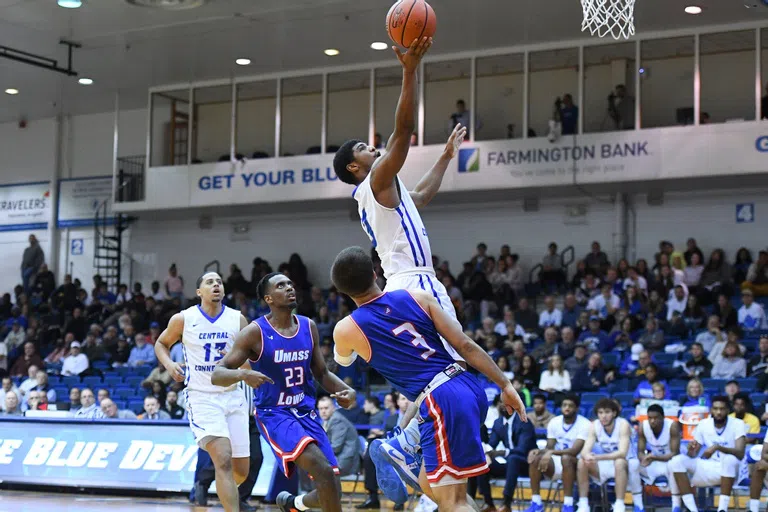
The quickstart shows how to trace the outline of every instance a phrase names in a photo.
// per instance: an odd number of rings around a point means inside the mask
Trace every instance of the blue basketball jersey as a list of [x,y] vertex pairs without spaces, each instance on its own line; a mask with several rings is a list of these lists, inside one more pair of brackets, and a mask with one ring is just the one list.
[[289,338],[283,336],[274,329],[265,315],[254,321],[261,328],[262,338],[262,351],[257,361],[250,360],[251,368],[271,378],[275,384],[265,383],[256,389],[254,400],[256,408],[315,408],[315,388],[311,368],[313,352],[313,342],[309,319],[303,316],[295,315],[298,325],[296,334]]
[[371,357],[368,363],[387,379],[412,402],[430,382],[436,374],[455,362],[445,348],[432,320],[407,290],[396,290],[382,294],[376,299],[361,306],[350,315],[368,340],[371,350]]

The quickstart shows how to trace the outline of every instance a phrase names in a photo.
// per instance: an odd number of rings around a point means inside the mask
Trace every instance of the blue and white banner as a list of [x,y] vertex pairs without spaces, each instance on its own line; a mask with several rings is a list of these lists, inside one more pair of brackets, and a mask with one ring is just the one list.
[[111,218],[112,186],[113,180],[111,176],[102,176],[98,177],[65,179],[59,181],[58,198],[58,217],[57,224],[59,228],[70,227],[93,226],[97,209],[103,202],[107,200],[107,219]]
[[7,185],[0,185],[0,231],[37,230],[43,230],[47,229],[51,211],[50,181]]

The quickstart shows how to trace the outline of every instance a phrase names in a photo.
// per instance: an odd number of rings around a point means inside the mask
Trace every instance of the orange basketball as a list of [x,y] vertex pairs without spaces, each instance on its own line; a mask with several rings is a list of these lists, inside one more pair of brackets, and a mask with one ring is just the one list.
[[390,9],[386,18],[387,34],[394,43],[408,49],[414,40],[424,37],[432,37],[436,31],[436,16],[431,6],[425,0],[398,0]]

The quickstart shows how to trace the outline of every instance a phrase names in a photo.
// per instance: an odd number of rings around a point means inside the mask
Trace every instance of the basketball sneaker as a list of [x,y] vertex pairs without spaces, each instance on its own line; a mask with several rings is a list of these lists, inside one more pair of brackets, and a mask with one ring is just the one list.
[[417,491],[421,491],[419,483],[419,475],[422,463],[422,458],[419,445],[413,442],[410,438],[407,430],[402,430],[396,435],[381,444],[381,452],[390,462],[405,483]]
[[276,504],[281,512],[299,512],[294,506],[294,502],[295,496],[287,491],[281,491],[276,498]]
[[384,455],[382,448],[383,443],[381,439],[376,439],[371,442],[369,446],[369,455],[376,468],[376,474],[378,486],[387,498],[397,504],[405,504],[408,500],[408,491],[405,484],[388,457]]
[[421,496],[417,505],[414,509],[414,512],[435,512],[438,508],[437,504],[432,501],[429,497],[424,494]]
[[545,509],[543,503],[531,503],[530,507],[525,511],[527,512],[544,512]]
[[574,506],[572,505],[563,505],[562,510],[561,512],[574,512]]

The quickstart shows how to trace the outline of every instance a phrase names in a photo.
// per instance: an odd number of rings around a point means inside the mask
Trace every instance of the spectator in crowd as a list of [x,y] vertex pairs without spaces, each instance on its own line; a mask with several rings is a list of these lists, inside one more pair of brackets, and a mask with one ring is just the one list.
[[645,381],[640,382],[634,392],[634,401],[636,405],[643,399],[653,398],[653,384],[660,381],[665,387],[665,399],[670,399],[667,383],[659,378],[659,369],[653,362],[647,365],[645,372]]
[[575,105],[571,94],[565,93],[561,102],[558,97],[555,104],[557,116],[562,126],[561,131],[562,135],[573,135],[577,133],[578,127],[579,108]]
[[106,399],[110,398],[110,393],[109,389],[101,388],[97,390],[97,404],[101,404],[104,399]]
[[39,369],[38,365],[32,365],[28,368],[26,379],[22,381],[19,387],[19,391],[22,398],[30,392],[33,389],[38,386],[37,380],[36,380]]
[[6,336],[4,341],[8,352],[11,353],[18,347],[23,346],[25,340],[26,334],[19,321],[14,319],[11,323],[11,329]]
[[69,412],[73,413],[81,408],[81,393],[79,388],[74,387],[70,389],[69,395],[70,405]]
[[140,414],[136,419],[143,420],[155,421],[162,420],[169,420],[170,416],[168,412],[160,408],[160,403],[156,397],[151,395],[145,397],[144,402],[144,413]]
[[539,385],[539,389],[548,393],[552,396],[557,393],[563,393],[571,390],[571,377],[568,371],[564,369],[563,361],[560,355],[555,354],[549,357],[548,368],[542,373]]
[[572,381],[572,389],[579,392],[590,391],[596,391],[606,384],[606,373],[603,367],[601,354],[598,352],[593,352],[589,357],[588,362],[586,367],[577,373],[573,374]]
[[57,399],[57,395],[56,391],[49,386],[48,378],[48,374],[42,370],[38,370],[36,377],[37,385],[34,389],[41,393],[43,393],[46,395],[48,403],[55,403]]
[[744,378],[746,375],[746,362],[741,353],[739,345],[734,341],[729,341],[725,346],[722,353],[722,357],[718,359],[714,365],[711,373],[712,378],[721,379],[727,379]]
[[42,411],[47,410],[47,397],[45,393],[41,393],[35,390],[33,390],[28,393],[27,397],[26,404],[22,404],[22,408],[25,412],[30,410],[35,411]]
[[733,280],[735,284],[740,286],[745,280],[750,267],[752,265],[753,261],[751,253],[748,248],[742,247],[737,251],[735,261],[732,267],[733,275]]
[[750,265],[745,277],[744,281],[741,285],[742,290],[750,290],[755,296],[764,296],[768,295],[768,251],[762,250],[759,253],[758,260]]
[[127,366],[131,353],[132,353],[127,340],[123,337],[119,337],[116,344],[112,349],[109,364],[113,367]]
[[171,419],[183,419],[186,412],[186,410],[178,404],[178,393],[172,389],[167,392],[164,407],[166,411],[170,415]]
[[760,374],[765,373],[768,368],[768,335],[762,335],[759,340],[758,345],[758,353],[748,362],[747,369],[747,373],[748,377],[758,377]]
[[742,300],[743,304],[738,311],[738,323],[744,330],[749,331],[768,328],[768,322],[764,311],[762,305],[754,301],[754,295],[751,289],[747,288],[742,290]]
[[557,329],[550,327],[544,331],[544,344],[541,344],[534,349],[531,353],[532,356],[538,364],[543,364],[551,356],[556,352],[558,337]]
[[706,357],[702,344],[698,342],[694,342],[691,346],[690,351],[691,357],[685,364],[683,368],[685,375],[689,377],[706,378],[710,378],[711,372],[714,364]]
[[21,377],[27,374],[31,366],[35,366],[38,368],[44,368],[45,366],[41,358],[37,353],[34,343],[30,342],[26,342],[24,345],[24,354],[16,360],[9,373],[13,377]]
[[80,375],[88,369],[90,364],[86,355],[81,352],[81,346],[79,342],[73,341],[70,346],[70,354],[64,359],[62,367],[62,375]]
[[562,324],[562,312],[555,308],[555,301],[553,296],[547,296],[544,300],[545,309],[539,315],[539,328],[555,327],[560,328]]
[[103,419],[117,419],[126,420],[128,419],[133,420],[137,419],[136,414],[132,411],[125,409],[119,410],[116,404],[111,399],[107,398],[100,402],[100,408],[103,414]]
[[674,296],[667,300],[667,321],[671,321],[674,312],[677,312],[681,314],[685,311],[687,304],[687,297],[683,288],[681,285],[676,285],[673,290],[674,292]]
[[17,394],[13,391],[7,391],[4,396],[3,410],[0,416],[22,416],[23,414],[19,406],[19,398]]
[[720,324],[720,318],[716,315],[710,315],[707,321],[707,330],[698,334],[696,337],[696,342],[700,344],[705,352],[707,353],[711,352],[712,348],[718,343],[724,343],[726,340],[726,335],[722,332]]
[[560,355],[564,362],[565,361],[572,357],[575,351],[576,343],[576,337],[573,328],[566,326],[561,330],[561,342],[556,347],[555,352]]
[[587,344],[579,342],[575,345],[573,355],[566,360],[564,365],[566,370],[571,377],[572,383],[572,388],[576,380],[577,375],[588,365],[588,353]]
[[154,382],[159,381],[165,388],[171,383],[172,379],[170,375],[162,364],[158,364],[147,377],[141,383],[141,387],[147,389],[151,389]]
[[611,284],[606,282],[601,285],[601,293],[590,300],[587,306],[587,310],[597,314],[601,321],[606,324],[606,329],[612,328],[613,316],[620,306],[620,299],[617,295],[613,293],[613,289]]
[[374,396],[367,396],[364,402],[363,409],[368,416],[370,425],[374,425],[379,426],[384,425],[386,415],[386,411],[381,409],[381,403],[378,397]]
[[[452,132],[456,125],[460,124],[467,128],[467,139],[469,139],[469,133],[471,129],[470,113],[463,99],[459,99],[456,103],[456,110],[450,117],[450,121],[446,127],[447,131],[446,136]],[[482,123],[479,116],[475,115],[475,127],[476,133],[480,131],[482,127]]]
[[593,271],[596,276],[603,276],[610,264],[606,254],[601,249],[600,242],[594,241],[591,247],[591,252],[585,256],[584,261],[586,268]]
[[44,253],[35,235],[30,233],[29,238],[29,245],[24,251],[21,266],[21,273],[24,291],[30,293],[32,279],[44,263]]
[[[726,260],[725,253],[723,250],[718,248],[712,252],[702,274],[699,284],[699,292],[702,304],[708,305],[721,293],[728,297],[732,290],[732,272],[731,267]],[[721,319],[725,319],[722,313],[715,311]]]
[[725,388],[724,387],[725,394],[729,399],[730,404],[732,405],[735,396],[741,391],[740,385],[737,380],[732,380],[727,382]]
[[514,314],[515,321],[527,332],[535,332],[538,328],[539,318],[538,313],[530,308],[528,299],[524,297],[518,301],[518,309]]
[[747,434],[759,434],[761,429],[760,421],[756,415],[752,414],[753,408],[752,402],[748,394],[744,392],[740,392],[733,396],[733,412],[728,416],[743,420],[747,427]]
[[649,316],[646,322],[646,328],[644,333],[639,337],[638,342],[647,350],[651,352],[662,350],[665,344],[663,332],[658,327],[658,321],[653,316]]
[[542,268],[539,274],[540,284],[544,290],[560,290],[565,284],[566,280],[566,276],[563,270],[561,257],[558,251],[557,243],[553,242],[549,244],[547,253],[542,260]]
[[570,292],[565,295],[563,311],[562,312],[562,325],[572,327],[570,328],[575,328],[581,311],[581,306],[579,306],[574,293]]
[[155,365],[157,361],[153,347],[146,343],[146,339],[144,334],[140,333],[135,336],[135,345],[131,350],[127,365],[135,367],[149,365]]
[[742,336],[741,329],[737,326],[728,330],[727,336],[725,341],[715,344],[710,352],[708,357],[714,366],[723,356],[724,350],[727,343],[732,342],[738,345],[742,355],[746,353],[746,347],[740,343]]
[[737,312],[733,307],[728,296],[721,294],[718,297],[717,302],[713,308],[713,314],[719,317],[721,329],[728,329],[737,325],[738,325],[738,316]]
[[686,389],[686,395],[680,399],[680,406],[695,406],[697,405],[711,407],[710,397],[705,393],[703,383],[697,376],[689,380]]
[[168,298],[182,299],[183,297],[184,282],[183,277],[178,274],[177,266],[174,262],[169,268],[169,272],[164,284],[165,292]]
[[610,94],[608,100],[608,112],[611,118],[614,122],[617,130],[633,130],[635,126],[635,100],[633,96],[628,95],[625,84],[620,84],[615,87],[615,91]]
[[528,389],[535,389],[540,380],[540,376],[537,363],[531,354],[524,354],[520,362],[519,367],[513,370],[516,377],[522,380],[522,381]]
[[[4,377],[2,380],[2,395],[3,399],[8,392],[14,392],[19,398],[20,394],[18,389],[10,377]],[[0,410],[5,410],[5,405],[4,400],[0,403]]]
[[102,419],[104,415],[99,407],[96,403],[95,396],[90,388],[83,388],[80,393],[81,408],[74,412],[74,417],[77,419]]
[[549,422],[554,416],[547,408],[547,400],[546,395],[538,394],[533,396],[533,412],[529,415],[529,419],[533,424],[534,428],[539,429],[546,429]]
[[323,427],[330,441],[337,460],[341,476],[356,474],[360,465],[360,445],[354,425],[341,414],[339,414],[332,399],[326,396],[319,400],[317,405],[320,416],[323,422]]
[[594,351],[607,352],[612,348],[609,345],[610,339],[607,333],[601,329],[600,324],[601,326],[600,318],[595,315],[590,316],[588,325],[589,329],[581,333],[577,342],[586,344],[589,349]]

